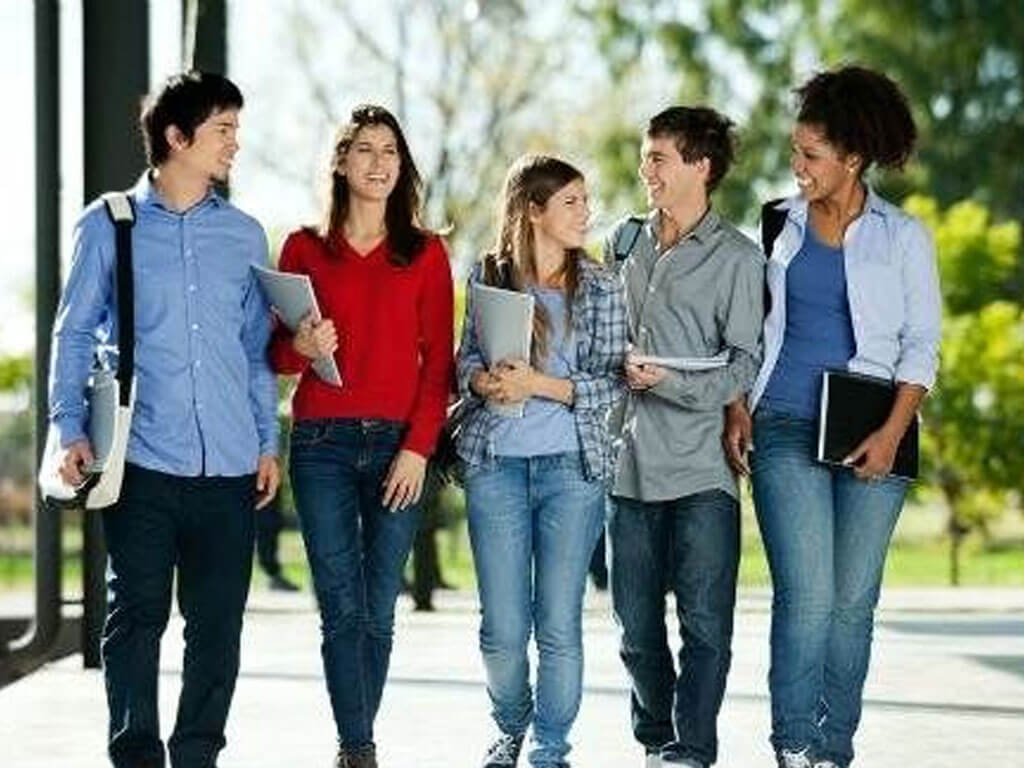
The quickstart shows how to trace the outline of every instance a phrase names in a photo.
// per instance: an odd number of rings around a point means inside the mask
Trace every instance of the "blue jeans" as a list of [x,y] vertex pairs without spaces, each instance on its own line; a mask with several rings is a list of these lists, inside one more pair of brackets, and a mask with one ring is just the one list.
[[101,646],[110,718],[108,752],[114,766],[164,765],[164,751],[159,732],[157,692],[160,641],[169,617],[173,575],[177,569],[177,598],[185,623],[183,673],[176,722],[168,746],[172,766],[184,768],[211,768],[225,743],[224,730],[239,668],[239,640],[251,573],[256,485],[254,474],[237,477],[179,477],[128,464],[119,502],[102,513],[108,555],[107,580],[109,603]]
[[751,457],[752,481],[755,506],[773,580],[770,686],[772,705],[772,743],[776,750],[810,748],[818,757],[846,767],[853,758],[852,739],[861,715],[862,691],[869,663],[874,610],[877,603],[888,544],[903,503],[908,482],[893,478],[871,481],[857,479],[849,469],[826,466],[813,460],[818,428],[814,422],[760,410],[754,420],[754,450]]
[[[482,610],[480,641],[495,722],[503,733],[521,736],[533,722],[533,746],[528,757],[533,766],[561,766],[570,748],[566,739],[580,707],[583,674],[582,607],[588,565],[604,520],[604,489],[601,483],[585,481],[577,452],[525,458],[497,457],[493,463],[467,466],[465,479],[469,526]],[[535,628],[538,657],[536,704],[531,693],[527,644]]]
[[[660,751],[669,759],[689,758],[710,765],[717,757],[717,718],[724,693],[730,662],[740,538],[739,506],[735,498],[720,490],[710,490],[663,502],[647,502],[615,497],[608,527],[613,611],[622,633],[620,654],[631,680],[632,725],[635,738],[650,751]],[[667,639],[665,593],[670,588],[675,596],[682,643],[677,676]]]
[[321,651],[326,681],[340,745],[354,751],[373,745],[373,722],[378,711],[388,670],[393,638],[394,606],[401,587],[401,575],[420,519],[418,506],[391,513],[382,504],[383,482],[400,443],[405,426],[394,421],[350,419],[316,419],[297,422],[292,432],[290,466],[293,492],[320,612],[322,638]]

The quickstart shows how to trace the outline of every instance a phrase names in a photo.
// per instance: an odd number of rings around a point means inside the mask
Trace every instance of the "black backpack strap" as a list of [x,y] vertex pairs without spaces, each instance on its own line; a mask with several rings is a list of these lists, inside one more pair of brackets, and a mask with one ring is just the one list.
[[482,276],[484,285],[510,290],[514,290],[512,275],[512,266],[510,258],[499,258],[493,253],[488,253],[484,255]]
[[617,263],[625,260],[629,257],[633,250],[645,223],[645,219],[641,217],[631,216],[624,223],[620,229],[614,243],[614,258]]
[[[774,243],[784,227],[788,214],[787,210],[778,208],[779,204],[783,202],[784,198],[780,198],[768,202],[763,205],[761,211],[761,236],[762,246],[766,259],[771,259]],[[768,284],[766,279],[764,286],[764,315],[769,315],[772,307],[772,300]]]
[[126,407],[130,405],[132,379],[134,368],[134,301],[132,259],[132,229],[135,222],[135,212],[130,196],[124,192],[110,192],[102,196],[108,214],[115,228],[116,258],[116,284],[118,307],[118,368],[116,376],[119,386],[119,404]]
[[787,211],[776,207],[785,200],[782,198],[766,202],[761,208],[761,237],[763,251],[767,259],[771,257],[774,243],[783,228],[788,215]]

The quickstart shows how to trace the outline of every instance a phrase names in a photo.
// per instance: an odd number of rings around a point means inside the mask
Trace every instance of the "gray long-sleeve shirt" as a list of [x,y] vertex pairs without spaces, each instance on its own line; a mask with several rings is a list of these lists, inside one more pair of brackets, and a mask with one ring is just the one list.
[[727,463],[721,443],[725,405],[752,385],[760,364],[763,313],[764,259],[758,246],[710,209],[690,233],[659,255],[657,232],[659,218],[657,212],[649,214],[627,258],[616,262],[615,246],[628,219],[618,223],[605,243],[605,259],[623,281],[627,300],[629,338],[636,353],[666,357],[709,357],[728,349],[730,360],[725,367],[699,372],[668,371],[667,377],[651,390],[630,393],[612,419],[611,428],[617,440],[618,457],[613,495],[648,501],[665,501],[717,488],[738,497],[737,482]]

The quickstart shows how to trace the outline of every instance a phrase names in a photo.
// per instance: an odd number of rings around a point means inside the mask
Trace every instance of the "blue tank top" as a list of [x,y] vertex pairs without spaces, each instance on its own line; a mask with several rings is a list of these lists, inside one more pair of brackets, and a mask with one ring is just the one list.
[[845,368],[856,351],[848,300],[843,250],[821,242],[808,222],[802,247],[790,263],[786,272],[786,324],[783,343],[777,363],[767,385],[763,399],[769,409],[801,418],[816,419],[819,411],[822,373],[826,368]]
[[[569,407],[559,402],[541,398],[529,398],[524,405],[524,415],[520,418],[502,418],[493,434],[495,454],[503,456],[524,457],[580,451],[573,413]],[[557,378],[567,378],[578,366],[574,334],[566,326],[565,294],[559,289],[532,287],[531,292],[546,310],[550,321],[547,356],[542,373]]]

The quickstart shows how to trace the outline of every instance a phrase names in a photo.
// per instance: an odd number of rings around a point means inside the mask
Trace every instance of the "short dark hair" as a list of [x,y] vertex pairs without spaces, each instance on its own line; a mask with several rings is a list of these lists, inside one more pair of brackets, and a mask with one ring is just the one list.
[[192,140],[196,128],[215,112],[230,109],[242,109],[243,97],[237,86],[225,76],[206,72],[192,71],[171,76],[145,99],[141,110],[140,121],[149,167],[157,167],[168,159],[171,150],[164,135],[168,126],[175,125],[188,140]]
[[863,161],[862,171],[875,163],[884,168],[901,169],[910,157],[917,137],[916,127],[905,96],[895,82],[882,73],[858,66],[845,66],[838,69],[819,73],[795,90],[799,103],[798,122],[819,127],[828,141],[845,153],[859,155]]
[[685,162],[694,163],[705,157],[709,159],[710,169],[706,184],[707,193],[712,192],[725,176],[734,159],[736,142],[733,130],[735,123],[711,108],[674,106],[662,111],[650,119],[646,133],[649,138],[668,136],[674,140],[677,149]]

